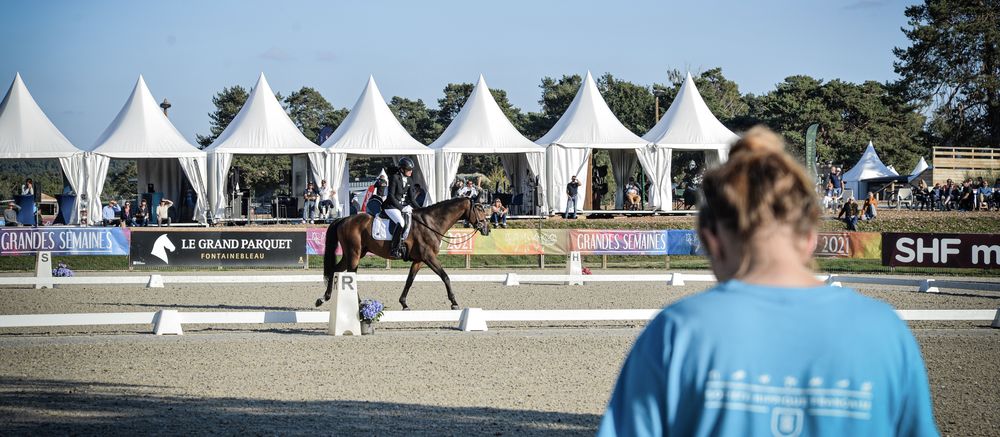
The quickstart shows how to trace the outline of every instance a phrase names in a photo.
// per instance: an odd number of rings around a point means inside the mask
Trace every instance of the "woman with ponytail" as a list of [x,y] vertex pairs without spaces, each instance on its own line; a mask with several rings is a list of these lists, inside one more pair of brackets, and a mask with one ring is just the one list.
[[625,362],[597,434],[604,436],[621,435],[937,435],[924,365],[915,339],[890,306],[846,288],[828,286],[817,279],[811,267],[821,206],[804,169],[785,152],[782,138],[765,128],[756,126],[732,146],[727,163],[704,174],[697,230],[719,284],[712,289],[677,302],[664,309],[642,332]]

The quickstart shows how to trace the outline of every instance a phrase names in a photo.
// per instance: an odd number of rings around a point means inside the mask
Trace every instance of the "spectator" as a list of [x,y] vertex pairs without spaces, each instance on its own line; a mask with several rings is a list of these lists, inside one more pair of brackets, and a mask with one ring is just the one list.
[[465,185],[458,193],[460,197],[472,198],[477,199],[478,197],[478,192],[476,188],[471,179],[467,179]]
[[118,226],[122,223],[119,217],[121,214],[121,209],[116,200],[111,199],[107,205],[102,208],[102,224],[105,226]]
[[171,224],[170,209],[173,204],[172,200],[165,199],[161,199],[160,204],[156,207],[157,223],[158,226],[168,226]]
[[491,221],[493,224],[494,228],[500,227],[507,228],[506,220],[509,209],[502,204],[501,199],[496,198],[493,203],[492,208]]
[[477,203],[482,204],[488,204],[490,195],[489,190],[482,187],[482,177],[477,178],[476,191],[476,197]]
[[149,218],[150,211],[146,199],[141,199],[139,204],[136,208],[135,214],[133,216],[133,222],[135,226],[143,227],[147,226]]
[[386,175],[380,174],[376,180],[373,185],[375,188],[374,192],[376,196],[378,196],[384,201],[386,197],[387,193],[388,185],[388,179]]
[[639,192],[639,188],[635,181],[635,177],[630,177],[629,180],[624,189],[624,193],[626,202],[626,209],[632,210],[636,210],[640,209],[640,205],[641,197]]
[[[568,197],[567,202],[566,209],[564,213],[564,219],[577,219],[577,205],[578,191],[580,183],[575,175],[573,175],[570,182],[567,184],[566,193]],[[572,209],[572,216],[570,213],[570,209]]]
[[451,186],[450,190],[451,198],[456,198],[461,196],[461,192],[464,187],[461,180],[456,179]]
[[976,202],[978,209],[988,211],[990,208],[989,203],[991,199],[993,191],[988,182],[984,181],[980,181],[980,185],[978,189],[978,197]]
[[871,220],[875,218],[877,214],[877,206],[878,202],[873,192],[869,192],[867,198],[864,203],[862,208],[863,214],[865,220]]
[[134,217],[134,210],[132,206],[131,202],[126,200],[124,205],[121,210],[121,221],[122,225],[127,226],[135,226]]
[[971,179],[968,179],[962,184],[959,196],[958,209],[964,211],[971,211],[974,209],[975,197]]
[[320,219],[325,219],[330,218],[332,214],[336,211],[335,205],[331,198],[336,195],[336,191],[329,187],[325,179],[321,181],[321,185],[318,191],[319,197],[319,201]]
[[34,197],[35,193],[34,184],[32,178],[27,178],[25,182],[21,187],[21,195],[26,196],[30,195]]
[[416,198],[415,199],[415,208],[421,208],[425,206],[426,198],[426,192],[420,184],[414,184],[414,190]]
[[[763,128],[753,128],[733,145],[727,163],[707,173],[703,183],[703,205],[698,216],[698,232],[719,285],[666,307],[645,327],[625,360],[596,435],[600,436],[665,435],[937,435],[927,376],[917,342],[891,306],[850,289],[824,285],[810,268],[820,210],[803,168],[784,150],[779,137]],[[745,199],[761,199],[749,204]]]
[[839,220],[842,216],[849,231],[857,231],[857,224],[860,214],[858,205],[852,195],[844,204],[837,217]]
[[315,215],[315,211],[318,195],[317,191],[313,182],[309,182],[303,193],[304,202],[303,211],[303,223],[314,223]]
[[20,226],[18,219],[18,214],[21,209],[15,202],[12,201],[8,203],[7,207],[4,211],[3,215],[5,223],[5,226]]
[[829,181],[833,186],[833,196],[838,198],[841,194],[843,189],[843,182],[840,173],[840,168],[836,167],[831,167],[831,171],[828,177]]

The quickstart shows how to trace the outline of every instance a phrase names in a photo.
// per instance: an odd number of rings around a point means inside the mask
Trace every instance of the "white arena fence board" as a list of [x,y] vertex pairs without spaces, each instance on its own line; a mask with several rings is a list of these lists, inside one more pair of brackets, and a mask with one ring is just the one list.
[[[658,309],[571,309],[567,310],[481,310],[479,316],[487,322],[574,321],[645,321],[653,318],[662,310]],[[14,328],[60,326],[145,325],[156,324],[157,312],[137,312],[129,313],[44,314],[36,315],[0,315],[0,328]],[[248,312],[179,312],[180,324],[268,324],[272,323],[293,324],[327,324],[329,320],[329,311],[290,311]],[[942,321],[988,321],[1000,319],[1000,309],[994,310],[896,310],[902,320]],[[386,311],[380,321],[385,323],[420,322],[461,322],[462,310],[425,310],[421,311]]]

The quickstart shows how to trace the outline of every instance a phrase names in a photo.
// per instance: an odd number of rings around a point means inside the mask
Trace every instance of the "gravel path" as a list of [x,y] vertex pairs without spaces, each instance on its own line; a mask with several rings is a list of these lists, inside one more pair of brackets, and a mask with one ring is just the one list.
[[[149,336],[149,326],[127,326],[108,329],[91,327],[0,330],[0,434],[182,434],[203,433],[244,434],[496,435],[593,434],[622,360],[640,328],[636,322],[617,323],[578,323],[492,324],[486,333],[460,333],[451,326],[381,324],[375,337],[327,337],[324,325],[186,326],[183,337]],[[319,284],[265,284],[222,286],[209,284],[148,289],[132,286],[69,286],[51,290],[0,288],[0,314],[154,311],[163,307],[190,311],[308,310],[322,289]],[[913,325],[928,366],[939,427],[945,435],[1000,435],[1000,368],[1000,330],[987,328],[988,322],[960,323],[923,322]],[[709,287],[709,283],[672,287],[648,283],[602,284],[581,286],[472,284],[457,283],[455,288],[461,305],[494,309],[655,308]],[[1000,306],[1000,295],[982,292],[918,293],[900,288],[864,288],[860,290],[902,309],[994,309]],[[445,309],[447,303],[441,283],[416,283],[408,301],[416,309]],[[361,284],[361,294],[391,303],[394,310],[400,284]]]

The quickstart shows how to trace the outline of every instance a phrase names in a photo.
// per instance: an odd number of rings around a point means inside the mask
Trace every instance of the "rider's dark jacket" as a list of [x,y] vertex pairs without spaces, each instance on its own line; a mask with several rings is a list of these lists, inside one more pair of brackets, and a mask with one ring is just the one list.
[[391,178],[388,185],[387,196],[383,204],[383,209],[400,209],[414,201],[416,195],[411,183],[412,177],[408,178],[404,183],[404,176],[400,173],[396,173]]

